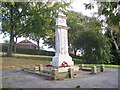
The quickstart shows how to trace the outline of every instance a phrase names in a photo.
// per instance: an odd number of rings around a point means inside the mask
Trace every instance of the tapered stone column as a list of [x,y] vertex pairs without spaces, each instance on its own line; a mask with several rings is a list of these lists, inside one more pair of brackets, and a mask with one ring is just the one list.
[[71,57],[69,56],[68,49],[68,36],[67,32],[69,28],[68,27],[66,23],[66,15],[62,14],[64,13],[59,13],[56,19],[55,34],[56,34],[55,41],[55,46],[56,50],[55,51],[55,55],[52,60],[51,65],[55,67],[58,67],[62,65],[67,65],[65,66],[69,65],[67,66],[73,66],[74,64],[74,62],[73,62]]

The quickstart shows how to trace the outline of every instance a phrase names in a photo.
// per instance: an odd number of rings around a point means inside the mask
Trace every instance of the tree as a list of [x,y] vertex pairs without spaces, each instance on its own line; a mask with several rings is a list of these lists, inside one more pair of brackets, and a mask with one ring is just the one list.
[[[107,1],[109,2],[97,2],[98,6],[99,6],[98,11],[98,16],[101,17],[99,16],[104,15],[106,18],[107,19],[100,21],[106,23],[107,25],[108,26],[104,26],[106,30],[107,30],[105,35],[109,38],[112,45],[112,46],[111,50],[114,57],[113,57],[112,61],[116,62],[118,62],[113,64],[120,64],[120,48],[119,50],[120,46],[120,5],[119,7],[120,3],[119,1],[117,2],[111,2]],[[94,7],[94,2],[93,4],[91,3],[87,4],[86,3],[86,8],[89,9],[88,7]]]
[[78,37],[77,38],[74,42],[76,47],[80,49],[82,48],[84,52],[83,55],[84,62],[91,63],[107,63],[111,62],[109,61],[111,57],[110,50],[111,46],[108,39],[101,33],[96,32],[89,30],[85,30],[80,32]]
[[23,33],[24,29],[23,31],[23,26],[25,27],[29,26],[25,24],[25,20],[24,20],[28,14],[28,11],[26,10],[29,10],[30,6],[28,3],[16,3],[12,2],[14,3],[7,2],[3,2],[2,5],[2,32],[5,33],[9,33],[10,37],[10,42],[8,52],[7,51],[8,56],[12,56],[12,53],[14,41],[14,37],[19,34],[22,33]]
[[83,30],[84,26],[85,20],[87,17],[84,16],[80,13],[72,11],[69,11],[65,14],[67,14],[67,23],[68,27],[70,27],[68,31],[68,38],[69,44],[68,42],[70,51],[72,51],[74,55],[76,55],[77,49],[74,45],[73,41],[74,42],[75,39],[76,41],[76,36],[77,38],[79,32],[81,31],[79,30]]
[[[70,42],[72,44],[73,48],[76,48],[76,50],[81,49],[84,51],[83,58],[84,56],[84,60],[85,60],[89,63],[104,63],[104,61],[105,59],[105,62],[109,62],[109,61],[111,57],[110,50],[110,46],[109,46],[110,44],[107,38],[101,33],[102,31],[102,25],[96,18],[92,17],[91,18],[86,16],[80,15],[82,14],[72,12],[72,14],[69,13],[68,16],[68,26],[70,27],[69,34],[69,39],[71,39]],[[105,54],[104,55],[104,56],[101,55]]]
[[47,47],[50,48],[56,49],[55,48],[55,34],[53,37],[49,37],[48,35],[48,37],[44,37],[44,44],[49,46]]
[[[105,15],[107,19],[106,22],[108,25],[108,26],[104,28],[106,28],[108,32],[106,33],[109,33],[110,37],[111,40],[117,52],[119,57],[120,57],[120,51],[119,46],[120,48],[119,44],[120,34],[119,35],[120,31],[120,14],[119,10],[120,12],[119,2],[108,2],[104,3],[101,3],[100,9],[99,12],[100,13],[103,15]],[[102,12],[100,12],[101,9]]]
[[120,58],[119,54],[120,42],[120,31],[116,26],[111,30],[107,30],[105,34],[109,39],[112,45],[111,49],[111,53],[113,56],[112,60],[111,58],[111,63],[114,64],[120,64],[120,60],[119,56]]
[[[56,12],[59,7],[60,7],[64,8],[67,3],[64,4],[64,5],[57,2],[52,5],[54,6],[50,7],[48,4],[50,3],[46,2],[45,3],[41,2],[18,2],[20,3],[16,2],[3,2],[1,8],[2,6],[2,32],[5,33],[9,33],[10,37],[10,41],[8,53],[7,52],[8,56],[12,56],[13,45],[14,41],[14,37],[16,37],[18,35],[32,35],[30,34],[39,35],[35,33],[42,32],[40,33],[46,32],[47,32],[46,26],[48,29],[48,26],[51,21],[50,17],[51,15],[51,10],[53,15],[54,15],[58,12]],[[39,37],[41,36],[36,36]]]
[[4,40],[4,43],[8,44],[9,42],[9,40]]
[[74,50],[74,54],[75,56],[78,49],[75,47],[75,43],[74,42],[78,36],[81,31],[86,30],[93,30],[97,32],[99,32],[101,28],[101,24],[95,19],[97,18],[93,18],[92,16],[92,18],[85,16],[84,16],[80,13],[72,11],[69,11],[67,14],[68,20],[67,18],[68,26],[71,28],[68,30],[69,44],[70,45],[71,45],[73,52]]

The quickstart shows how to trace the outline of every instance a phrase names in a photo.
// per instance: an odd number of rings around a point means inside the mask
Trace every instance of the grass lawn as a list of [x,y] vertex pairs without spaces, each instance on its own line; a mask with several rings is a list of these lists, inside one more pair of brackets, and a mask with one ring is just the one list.
[[[119,68],[120,70],[120,65],[116,65],[104,64],[105,66],[105,68]],[[84,65],[89,67],[90,66],[94,66],[94,65],[99,67],[101,64],[84,64]]]
[[41,64],[45,65],[50,63],[51,59],[51,57],[47,56],[32,55],[24,55],[20,54],[18,55],[14,55],[14,57],[2,57],[2,70],[6,69],[10,69],[8,70],[13,69],[19,69],[23,67],[35,67],[33,66]]
[[52,56],[48,56],[40,55],[34,55],[22,54],[13,54],[14,57],[19,57],[20,59],[20,57],[24,58],[22,57],[27,58],[40,58],[43,59],[41,58],[45,59],[49,59],[47,60],[52,59]]
[[[51,60],[52,60],[52,56],[46,56],[38,55],[34,55],[20,54],[14,54],[13,57],[2,57],[2,67],[3,71],[5,69],[10,69],[8,70],[13,69],[19,69],[23,67],[34,67],[35,65],[44,64],[42,65],[50,64]],[[109,65],[105,64],[105,67],[108,68],[119,68],[120,70],[120,65]],[[91,66],[96,65],[94,66],[99,66],[102,64],[83,64],[86,66]],[[78,65],[77,63],[76,65]]]

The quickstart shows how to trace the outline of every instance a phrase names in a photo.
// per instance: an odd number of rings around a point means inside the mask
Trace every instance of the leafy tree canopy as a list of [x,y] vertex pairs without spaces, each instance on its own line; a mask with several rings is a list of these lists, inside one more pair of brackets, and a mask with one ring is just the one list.
[[47,31],[48,33],[50,29],[51,32],[51,30],[53,17],[57,14],[57,11],[60,7],[65,9],[69,4],[70,3],[65,3],[65,2],[61,4],[61,3],[56,2],[53,4],[52,4],[48,2],[2,2],[1,8],[2,14],[2,33],[6,34],[7,32],[10,36],[10,44],[8,52],[8,56],[12,56],[12,51],[13,47],[14,37],[19,36],[26,36],[35,35],[35,38],[39,38],[45,36]]
[[83,49],[84,53],[83,54],[83,58],[85,62],[90,63],[108,63],[110,60],[111,56],[110,52],[111,44],[110,45],[109,41],[103,34],[99,33],[89,30],[85,30],[79,33],[79,37],[77,37],[77,38],[74,43],[75,43],[75,46],[79,49]]

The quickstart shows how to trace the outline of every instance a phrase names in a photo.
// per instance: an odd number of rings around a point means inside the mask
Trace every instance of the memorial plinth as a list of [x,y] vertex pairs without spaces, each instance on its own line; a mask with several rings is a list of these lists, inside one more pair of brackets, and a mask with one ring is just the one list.
[[64,72],[68,71],[69,68],[74,65],[74,61],[73,63],[72,58],[73,57],[69,56],[68,49],[68,36],[67,32],[69,28],[66,23],[66,15],[62,14],[64,13],[59,13],[56,19],[55,34],[56,34],[55,41],[55,50],[56,48],[55,53],[55,55],[52,60],[51,65],[57,68],[58,68],[58,72]]

